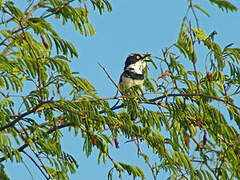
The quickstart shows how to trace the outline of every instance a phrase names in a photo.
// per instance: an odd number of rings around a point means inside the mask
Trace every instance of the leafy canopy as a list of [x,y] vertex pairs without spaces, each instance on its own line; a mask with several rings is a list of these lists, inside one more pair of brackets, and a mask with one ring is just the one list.
[[[227,179],[240,178],[240,142],[239,136],[240,116],[239,112],[240,76],[239,64],[240,60],[240,49],[230,44],[222,48],[214,39],[216,32],[207,35],[199,25],[197,11],[210,17],[209,13],[196,4],[189,0],[186,14],[183,19],[177,42],[165,49],[157,56],[152,55],[148,58],[159,72],[158,79],[149,78],[147,68],[145,74],[145,96],[139,100],[124,93],[117,97],[101,98],[87,79],[79,77],[77,73],[71,71],[69,64],[73,56],[78,57],[78,51],[73,45],[58,34],[51,22],[52,18],[58,19],[64,25],[69,21],[81,35],[90,36],[94,35],[95,31],[89,20],[89,7],[98,10],[100,14],[113,9],[107,0],[40,0],[28,2],[26,9],[20,9],[13,1],[0,1],[1,20],[0,41],[0,142],[1,162],[8,161],[20,163],[24,163],[23,156],[28,157],[42,174],[45,179],[69,179],[69,173],[75,173],[78,163],[70,153],[64,151],[61,142],[63,136],[62,129],[66,128],[78,135],[84,140],[83,150],[89,157],[94,147],[98,150],[99,155],[97,159],[98,163],[105,163],[108,159],[112,162],[113,168],[109,170],[108,179],[113,179],[113,173],[118,173],[120,178],[125,171],[134,177],[145,178],[145,174],[138,166],[129,164],[123,160],[114,159],[111,155],[111,148],[121,148],[118,142],[118,138],[124,138],[129,142],[135,144],[138,151],[137,155],[143,158],[146,164],[151,170],[153,179],[158,179],[159,174],[163,171],[169,172],[171,179]],[[237,11],[236,7],[227,0],[208,0],[224,11]],[[159,159],[153,163],[149,156],[151,153],[142,151],[142,145],[147,145],[151,152],[158,155]],[[0,174],[1,179],[9,179],[2,163]],[[110,102],[117,99],[123,100],[122,104],[111,107]],[[197,50],[204,47],[208,53],[204,55]],[[192,65],[192,69],[188,69],[185,62]],[[135,121],[130,120],[132,115],[136,117]],[[160,67],[156,66],[154,62],[160,62]],[[102,67],[108,76],[112,80],[106,69]],[[135,88],[133,92],[137,93],[140,88]]]

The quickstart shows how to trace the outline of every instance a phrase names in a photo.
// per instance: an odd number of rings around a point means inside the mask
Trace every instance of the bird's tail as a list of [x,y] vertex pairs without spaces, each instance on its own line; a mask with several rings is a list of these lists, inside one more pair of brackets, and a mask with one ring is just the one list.
[[[118,100],[111,108],[112,110],[119,104],[120,100],[119,98]],[[119,90],[117,90],[116,95],[113,97],[117,97],[118,95]]]

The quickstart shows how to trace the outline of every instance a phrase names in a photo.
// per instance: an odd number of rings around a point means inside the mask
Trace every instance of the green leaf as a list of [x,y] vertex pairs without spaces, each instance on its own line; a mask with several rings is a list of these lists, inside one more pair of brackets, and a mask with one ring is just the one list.
[[193,28],[191,29],[195,32],[195,36],[200,39],[204,41],[208,38],[206,34],[202,29],[198,28]]
[[237,11],[237,7],[230,3],[229,1],[225,0],[209,0],[212,4],[216,4],[221,10],[225,10],[224,9],[228,12],[228,10],[233,11]]
[[[4,165],[0,164],[0,179],[5,180],[10,180],[9,176],[7,175],[4,169],[5,168]],[[1,4],[1,3],[0,2],[0,4]]]
[[194,46],[193,41],[186,28],[185,19],[184,19],[182,23],[182,25],[178,38],[177,45],[175,45],[185,57],[189,57],[187,58],[194,63],[196,63],[197,59],[196,53],[194,49]]
[[195,4],[192,6],[199,10],[203,13],[208,17],[210,18],[210,14],[208,13],[199,6],[200,5]]
[[15,3],[11,1],[7,1],[4,5],[9,9],[13,16],[19,20],[23,18],[24,17],[24,13],[18,8],[13,4]]
[[119,163],[122,167],[124,169],[128,172],[129,175],[133,175],[133,177],[141,177],[143,180],[145,177],[145,176],[143,172],[139,167],[130,165],[128,164],[123,163],[119,162]]

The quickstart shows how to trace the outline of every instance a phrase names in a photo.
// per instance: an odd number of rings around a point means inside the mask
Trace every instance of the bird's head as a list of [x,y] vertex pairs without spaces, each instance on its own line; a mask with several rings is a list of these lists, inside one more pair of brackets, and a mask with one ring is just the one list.
[[150,56],[149,54],[143,55],[138,54],[134,53],[133,53],[131,54],[127,57],[127,58],[125,62],[125,65],[124,70],[129,70],[134,72],[138,74],[142,74],[143,69],[146,67],[147,62],[149,62],[149,60],[145,60],[147,59],[145,58]]

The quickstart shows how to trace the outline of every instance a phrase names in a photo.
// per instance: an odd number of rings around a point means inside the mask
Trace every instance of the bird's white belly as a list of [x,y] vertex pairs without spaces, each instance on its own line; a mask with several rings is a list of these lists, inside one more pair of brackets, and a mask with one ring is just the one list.
[[139,86],[143,91],[144,85],[144,80],[134,80],[131,78],[124,77],[122,81],[125,86],[125,88],[129,89],[128,88],[138,85],[136,86]]

